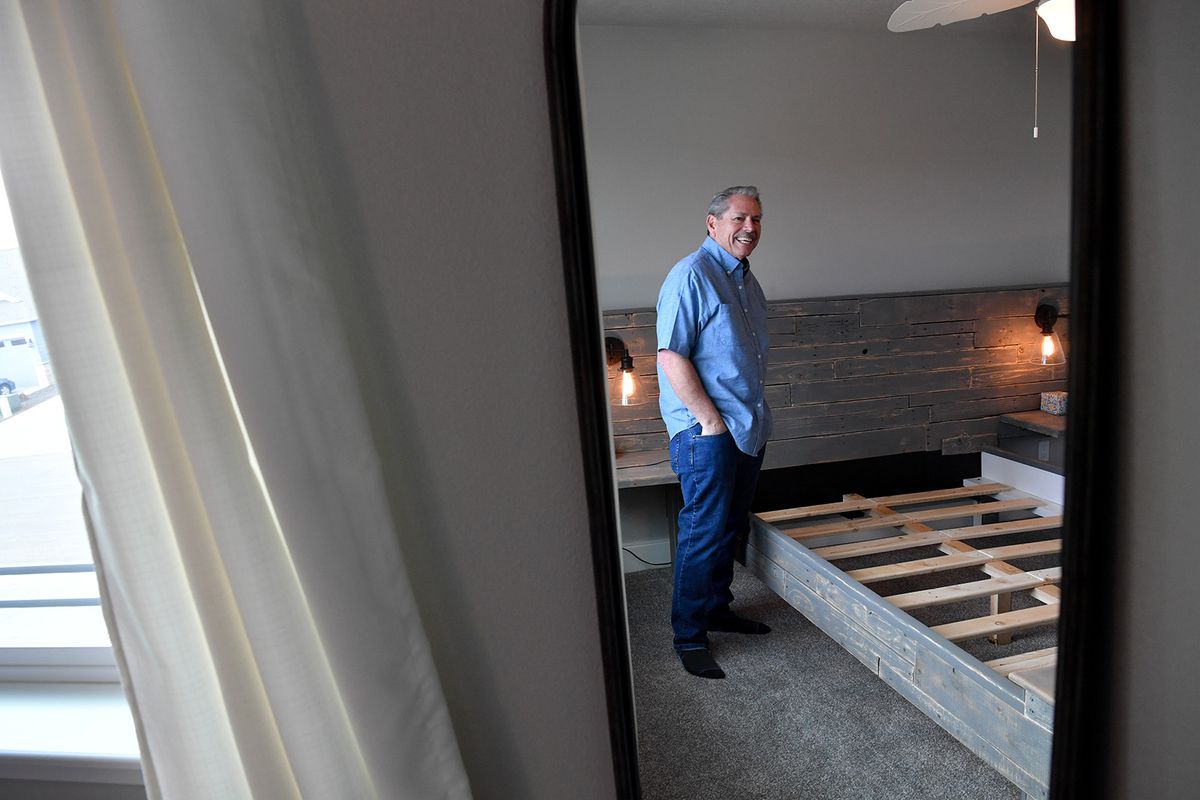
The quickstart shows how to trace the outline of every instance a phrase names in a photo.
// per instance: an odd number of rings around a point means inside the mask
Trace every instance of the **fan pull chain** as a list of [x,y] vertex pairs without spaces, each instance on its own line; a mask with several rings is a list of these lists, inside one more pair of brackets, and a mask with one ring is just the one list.
[[1035,31],[1035,59],[1034,92],[1033,139],[1038,139],[1038,80],[1040,53],[1039,51],[1040,35],[1038,16],[1035,9],[1033,16]]

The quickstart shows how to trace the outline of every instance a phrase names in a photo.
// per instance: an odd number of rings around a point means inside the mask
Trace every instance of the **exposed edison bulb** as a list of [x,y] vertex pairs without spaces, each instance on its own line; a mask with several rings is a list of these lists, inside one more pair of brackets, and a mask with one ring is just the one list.
[[1055,331],[1047,334],[1043,332],[1040,355],[1032,359],[1033,363],[1043,365],[1058,365],[1065,364],[1066,360],[1059,335]]
[[1045,22],[1052,36],[1058,40],[1075,42],[1075,13],[1074,0],[1044,0],[1037,8],[1037,13]]
[[621,405],[626,406],[631,404],[636,391],[636,387],[632,371],[622,371],[621,387],[622,387]]

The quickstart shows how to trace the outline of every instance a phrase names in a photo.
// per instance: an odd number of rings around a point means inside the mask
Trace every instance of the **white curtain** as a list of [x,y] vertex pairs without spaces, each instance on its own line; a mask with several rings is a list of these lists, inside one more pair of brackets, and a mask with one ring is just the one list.
[[260,0],[216,2],[0,0],[0,164],[12,201],[17,231],[72,431],[114,647],[139,728],[147,789],[152,798],[468,798],[469,790],[435,671],[406,577],[346,330],[345,279],[344,214],[326,190],[332,158],[320,133],[319,89],[305,68],[303,26],[288,3]]

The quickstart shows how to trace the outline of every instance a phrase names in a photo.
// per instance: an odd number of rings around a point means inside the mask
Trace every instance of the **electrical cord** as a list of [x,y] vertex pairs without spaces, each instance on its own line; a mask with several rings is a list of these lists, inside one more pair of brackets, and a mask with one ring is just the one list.
[[657,563],[648,561],[642,558],[627,548],[621,547],[622,550],[644,564],[657,567],[667,566],[671,564],[672,562]]

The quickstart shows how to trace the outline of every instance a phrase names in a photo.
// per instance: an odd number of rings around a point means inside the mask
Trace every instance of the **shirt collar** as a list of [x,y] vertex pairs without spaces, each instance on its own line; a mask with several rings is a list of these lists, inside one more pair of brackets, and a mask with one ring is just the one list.
[[[727,273],[731,273],[742,265],[742,261],[738,259],[728,252],[722,247],[710,236],[706,237],[701,249],[706,251]],[[747,259],[747,268],[749,263]]]

